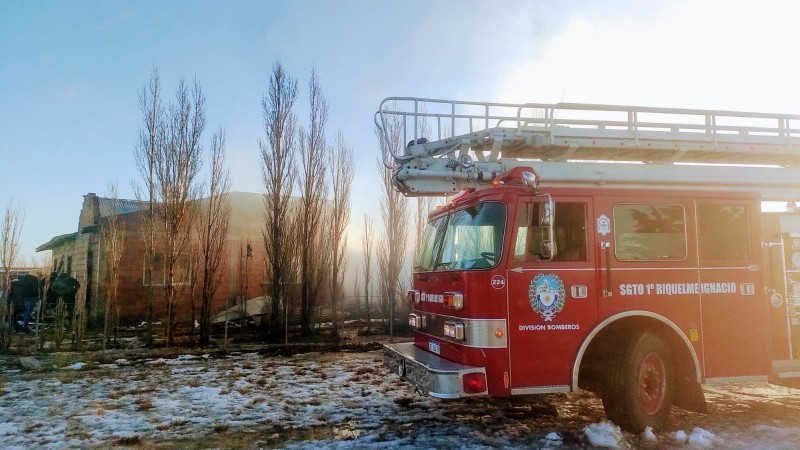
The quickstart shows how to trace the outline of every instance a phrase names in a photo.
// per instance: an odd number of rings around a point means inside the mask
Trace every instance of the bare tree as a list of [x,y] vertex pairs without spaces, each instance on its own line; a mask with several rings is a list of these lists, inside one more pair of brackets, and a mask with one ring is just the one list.
[[310,334],[313,313],[319,292],[317,288],[325,276],[327,266],[320,263],[320,258],[328,247],[321,242],[321,226],[323,222],[323,210],[327,194],[326,177],[326,150],[325,130],[328,112],[327,100],[324,98],[316,71],[312,70],[309,86],[309,131],[300,130],[300,146],[301,172],[298,181],[300,192],[300,204],[298,210],[299,220],[301,303],[301,332],[305,335]]
[[344,277],[346,270],[346,257],[347,239],[345,235],[346,228],[350,221],[351,209],[351,188],[354,175],[354,164],[352,148],[346,142],[340,129],[336,137],[336,147],[330,153],[331,180],[333,196],[329,234],[332,251],[332,280],[331,299],[333,323],[333,334],[338,336],[337,301],[342,298]]
[[296,120],[293,109],[297,96],[297,82],[288,75],[279,61],[273,67],[268,86],[268,94],[262,97],[262,107],[266,142],[259,140],[259,144],[262,162],[262,173],[265,190],[264,198],[265,206],[265,228],[263,232],[266,258],[266,279],[272,305],[270,319],[271,330],[277,330],[281,324],[280,315],[282,305],[285,319],[289,308],[286,304],[286,292],[290,274],[290,254],[284,251],[285,244],[289,237],[292,223],[290,207],[291,194],[296,174],[294,155],[296,148],[295,138]]
[[124,225],[119,218],[120,205],[117,184],[108,184],[108,194],[112,211],[103,224],[103,249],[105,253],[105,293],[104,336],[103,345],[104,351],[111,343],[113,329],[113,344],[117,345],[117,331],[119,327],[119,317],[120,311],[118,293],[121,260],[124,252],[124,246],[125,232]]
[[200,197],[196,178],[200,170],[203,150],[201,140],[206,123],[204,108],[205,101],[199,83],[195,80],[191,93],[182,77],[176,91],[175,103],[170,105],[168,121],[166,125],[166,138],[161,152],[157,152],[155,169],[156,179],[162,204],[159,217],[164,229],[164,286],[167,310],[166,340],[168,346],[173,345],[177,314],[178,286],[187,284],[189,260],[187,252],[191,237],[191,227],[195,212],[195,201]]
[[377,251],[378,257],[382,306],[384,317],[389,319],[389,331],[392,336],[397,300],[402,295],[403,285],[400,278],[403,271],[408,233],[408,203],[403,195],[393,188],[391,172],[385,168],[382,162],[388,154],[390,148],[394,154],[402,153],[403,143],[402,122],[398,120],[391,120],[386,123],[388,136],[384,136],[380,130],[376,130],[382,149],[382,157],[377,163],[382,178],[381,215],[384,227],[383,236],[379,242]]
[[[413,261],[417,261],[421,247],[421,241],[427,222],[427,218],[430,211],[434,206],[436,202],[434,197],[421,197],[416,197],[415,234],[415,240],[413,252]],[[421,108],[421,113],[419,123],[420,135],[428,140],[432,140],[432,131],[427,119],[427,104],[423,104]],[[440,131],[445,133],[445,137],[449,135],[449,128],[444,128],[440,127]]]
[[359,274],[356,272],[354,277],[352,295],[355,306],[355,316],[357,320],[361,320],[361,312],[359,296],[360,291],[359,278]]
[[364,229],[362,237],[362,246],[364,265],[364,299],[367,317],[367,332],[369,335],[371,322],[370,303],[372,264],[372,252],[374,237],[374,232],[372,220],[365,212],[364,217]]
[[188,278],[189,284],[189,291],[188,296],[190,304],[190,335],[193,340],[195,333],[195,329],[199,326],[198,317],[198,297],[200,297],[202,292],[202,287],[201,270],[203,266],[203,258],[201,252],[201,247],[202,241],[200,236],[203,225],[203,212],[198,209],[198,217],[195,221],[195,226],[197,230],[189,245],[188,253],[190,256],[190,261]]
[[[286,294],[287,301],[283,304],[281,312],[283,315],[284,343],[288,343],[289,317],[293,317],[299,312],[300,306],[299,274],[301,247],[299,239],[295,238],[286,240],[283,250],[289,270],[287,271],[286,282],[288,288]],[[299,215],[294,211],[289,218],[289,225],[290,229],[295,230],[299,229]]]
[[141,232],[145,244],[144,269],[145,286],[147,295],[146,334],[145,339],[148,346],[153,346],[154,297],[153,274],[153,263],[155,259],[156,237],[156,219],[159,205],[157,195],[155,169],[157,154],[163,146],[165,137],[164,122],[164,109],[162,103],[160,81],[157,69],[153,68],[150,82],[139,92],[139,104],[143,117],[143,125],[139,132],[139,138],[134,149],[134,154],[138,170],[145,186],[135,189],[137,199],[148,203],[145,217],[141,224]]
[[229,171],[225,165],[225,132],[221,128],[212,137],[209,159],[208,202],[201,211],[199,224],[200,250],[202,265],[202,277],[200,327],[200,344],[208,345],[211,329],[211,302],[221,282],[225,260],[225,245],[229,227],[231,209],[228,196],[230,188],[230,180]]
[[8,306],[6,299],[8,295],[11,282],[11,270],[15,265],[19,255],[19,240],[24,220],[24,212],[19,202],[15,207],[13,197],[5,207],[0,232],[0,264],[3,268],[4,276],[3,294],[0,299],[0,351],[6,351],[11,344],[13,328],[10,326],[9,319],[13,317],[13,312]]

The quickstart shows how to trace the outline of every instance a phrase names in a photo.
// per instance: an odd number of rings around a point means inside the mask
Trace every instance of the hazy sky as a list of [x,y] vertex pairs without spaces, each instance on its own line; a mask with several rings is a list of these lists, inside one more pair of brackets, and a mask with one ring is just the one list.
[[373,114],[384,97],[413,96],[450,99],[519,102],[573,102],[800,113],[797,17],[800,3],[789,1],[516,1],[436,0],[358,1],[91,1],[51,2],[0,0],[0,206],[13,199],[24,206],[25,218],[21,249],[26,262],[50,237],[76,231],[82,196],[89,192],[105,195],[109,182],[118,181],[122,198],[132,198],[131,181],[138,179],[132,152],[141,120],[137,95],[156,65],[166,92],[171,94],[180,76],[198,79],[207,99],[207,143],[214,128],[225,127],[234,191],[262,192],[258,140],[263,137],[260,103],[272,65],[279,59],[302,88],[297,110],[301,122],[306,122],[307,84],[311,69],[315,66],[330,106],[329,139],[340,128],[355,150],[357,163],[352,230],[360,230],[364,211],[380,221]]

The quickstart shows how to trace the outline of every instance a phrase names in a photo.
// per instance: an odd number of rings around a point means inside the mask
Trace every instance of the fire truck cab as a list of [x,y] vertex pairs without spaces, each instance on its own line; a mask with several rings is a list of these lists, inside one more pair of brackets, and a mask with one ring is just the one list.
[[[703,383],[759,380],[790,384],[800,378],[800,219],[793,200],[800,195],[800,116],[773,114],[576,104],[500,104],[409,98],[385,99],[375,116],[384,144],[384,163],[393,173],[393,185],[406,195],[455,195],[447,206],[432,211],[414,262],[412,286],[407,295],[414,342],[385,345],[385,365],[427,395],[442,398],[544,394],[587,389],[600,395],[608,418],[631,432],[663,427],[673,405],[704,412]],[[784,201],[786,212],[763,212],[764,201]]]

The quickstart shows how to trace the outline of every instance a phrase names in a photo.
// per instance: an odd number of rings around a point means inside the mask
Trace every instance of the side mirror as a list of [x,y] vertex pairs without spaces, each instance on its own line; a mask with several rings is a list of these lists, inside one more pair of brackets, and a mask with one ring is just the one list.
[[541,195],[547,199],[540,204],[538,214],[539,224],[541,228],[542,232],[541,246],[540,251],[543,259],[550,261],[556,256],[557,251],[554,232],[555,204],[552,198],[549,194]]
[[557,254],[555,242],[551,240],[543,240],[541,243],[541,247],[540,252],[543,258],[550,260]]
[[552,203],[552,199],[548,198],[548,202],[540,204],[539,215],[539,222],[540,226],[545,227],[553,227],[553,211],[554,207]]

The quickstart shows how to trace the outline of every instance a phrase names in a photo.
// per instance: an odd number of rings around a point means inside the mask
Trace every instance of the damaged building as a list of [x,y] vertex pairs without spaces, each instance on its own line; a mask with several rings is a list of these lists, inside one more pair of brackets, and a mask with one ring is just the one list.
[[[146,234],[143,230],[143,224],[148,216],[149,207],[147,202],[99,197],[93,193],[85,194],[79,217],[77,231],[53,237],[50,241],[38,247],[36,251],[52,251],[53,268],[68,273],[80,282],[81,286],[76,299],[76,306],[84,305],[91,321],[102,320],[108,273],[104,236],[110,217],[115,216],[123,231],[123,253],[119,270],[118,295],[121,323],[138,324],[147,316],[147,294],[149,285],[154,288],[154,314],[157,319],[166,315],[163,270],[164,253],[157,249],[153,261],[153,280],[147,279],[145,268]],[[230,192],[231,213],[221,280],[212,302],[212,315],[233,304],[241,298],[252,298],[263,294],[264,252],[262,233],[264,218],[263,195],[254,193]],[[179,291],[178,320],[187,323],[191,316],[193,296],[196,310],[199,311],[199,285],[190,282],[192,258],[188,250],[179,258],[176,276]],[[200,199],[201,206],[208,199]]]

